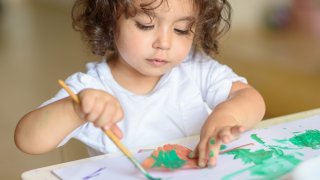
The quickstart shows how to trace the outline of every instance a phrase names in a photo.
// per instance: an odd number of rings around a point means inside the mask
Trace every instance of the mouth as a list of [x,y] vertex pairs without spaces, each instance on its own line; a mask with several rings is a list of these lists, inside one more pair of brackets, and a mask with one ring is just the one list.
[[157,66],[162,66],[170,62],[166,61],[168,60],[163,59],[159,59],[155,58],[156,59],[148,59],[146,60],[152,64],[152,65]]

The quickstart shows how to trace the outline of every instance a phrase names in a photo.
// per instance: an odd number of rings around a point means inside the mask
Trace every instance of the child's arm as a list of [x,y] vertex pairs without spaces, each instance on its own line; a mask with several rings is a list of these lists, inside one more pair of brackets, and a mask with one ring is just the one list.
[[255,89],[248,85],[240,82],[234,82],[228,100],[225,101],[217,106],[212,112],[203,126],[201,132],[200,137],[200,141],[195,151],[191,156],[199,156],[199,166],[203,167],[207,165],[214,166],[216,162],[219,151],[220,145],[223,143],[228,143],[233,140],[239,137],[240,133],[251,128],[256,124],[263,118],[265,111],[265,106],[264,101],[261,95]]
[[99,90],[88,89],[80,92],[79,97],[82,102],[80,106],[73,102],[70,97],[65,98],[33,111],[25,115],[19,122],[15,131],[15,142],[18,148],[23,151],[30,154],[39,154],[47,152],[57,147],[58,144],[70,133],[78,127],[85,123],[85,119],[92,122],[95,126],[100,128],[103,127],[107,129],[110,128],[119,137],[121,137],[121,132],[115,124],[118,120],[122,119],[123,113],[118,101],[111,95]]

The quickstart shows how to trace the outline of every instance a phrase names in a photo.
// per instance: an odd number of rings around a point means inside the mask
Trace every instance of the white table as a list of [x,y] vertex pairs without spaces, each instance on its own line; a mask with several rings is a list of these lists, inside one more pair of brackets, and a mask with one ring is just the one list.
[[[24,172],[21,176],[22,179],[25,180],[43,179],[50,180],[57,180],[60,178],[58,178],[51,173],[52,170],[58,168],[62,167],[76,164],[92,160],[93,159],[100,159],[108,157],[120,156],[123,154],[119,153],[114,153],[116,154],[109,154],[98,156],[83,159],[64,163],[54,165],[36,169],[31,170]],[[315,109],[288,115],[278,117],[262,121],[254,128],[261,128],[279,124],[286,122],[294,121],[300,119],[311,116],[319,114],[320,116],[320,108],[316,109]],[[185,138],[175,140],[168,142],[164,144],[171,143],[182,143],[194,140],[199,138],[199,136],[193,136]],[[163,144],[159,144],[152,147],[145,147],[146,149],[160,146]],[[136,152],[138,150],[132,150],[132,152]]]

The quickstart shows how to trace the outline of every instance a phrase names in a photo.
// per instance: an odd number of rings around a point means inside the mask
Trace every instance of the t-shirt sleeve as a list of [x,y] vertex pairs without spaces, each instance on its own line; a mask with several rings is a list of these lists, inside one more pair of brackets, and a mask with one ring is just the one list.
[[208,56],[196,54],[195,58],[194,63],[196,63],[197,68],[194,68],[196,75],[200,79],[196,80],[201,88],[202,97],[211,110],[220,103],[227,99],[231,90],[232,84],[234,82],[241,81],[239,82],[247,83],[247,80],[243,77],[239,76],[229,67],[225,65],[221,64]]
[[227,99],[230,93],[232,87],[232,83],[235,82],[239,81],[245,83],[247,83],[246,79],[237,75],[237,74],[232,71],[232,69],[225,65],[222,65],[218,63],[215,63],[212,67],[208,69],[208,75],[206,79],[206,88],[202,91],[204,91],[204,97],[206,102],[211,109],[212,109],[217,105]]

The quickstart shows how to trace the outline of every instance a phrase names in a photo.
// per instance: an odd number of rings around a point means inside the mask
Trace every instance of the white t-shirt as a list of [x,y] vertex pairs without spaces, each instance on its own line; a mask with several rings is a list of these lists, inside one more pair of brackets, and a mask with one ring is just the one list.
[[[120,86],[114,79],[106,61],[87,63],[87,73],[78,72],[69,77],[65,82],[75,93],[87,88],[91,88],[103,90],[115,96],[119,101],[124,111],[124,118],[118,125],[123,133],[122,143],[129,149],[134,149],[192,135],[199,134],[200,130],[208,115],[207,105],[212,109],[218,104],[227,99],[233,82],[238,81],[246,82],[245,78],[237,76],[229,67],[220,64],[216,61],[205,55],[198,53],[194,56],[190,53],[186,59],[179,65],[163,76],[152,91],[146,95],[137,95]],[[59,146],[64,144],[71,138],[76,138],[89,146],[89,155],[97,155],[103,153],[108,153],[120,151],[118,149],[99,128],[94,127],[92,123],[87,122],[75,130],[62,141]],[[56,96],[43,104],[42,106],[53,102],[68,96],[65,90],[61,89]]]

